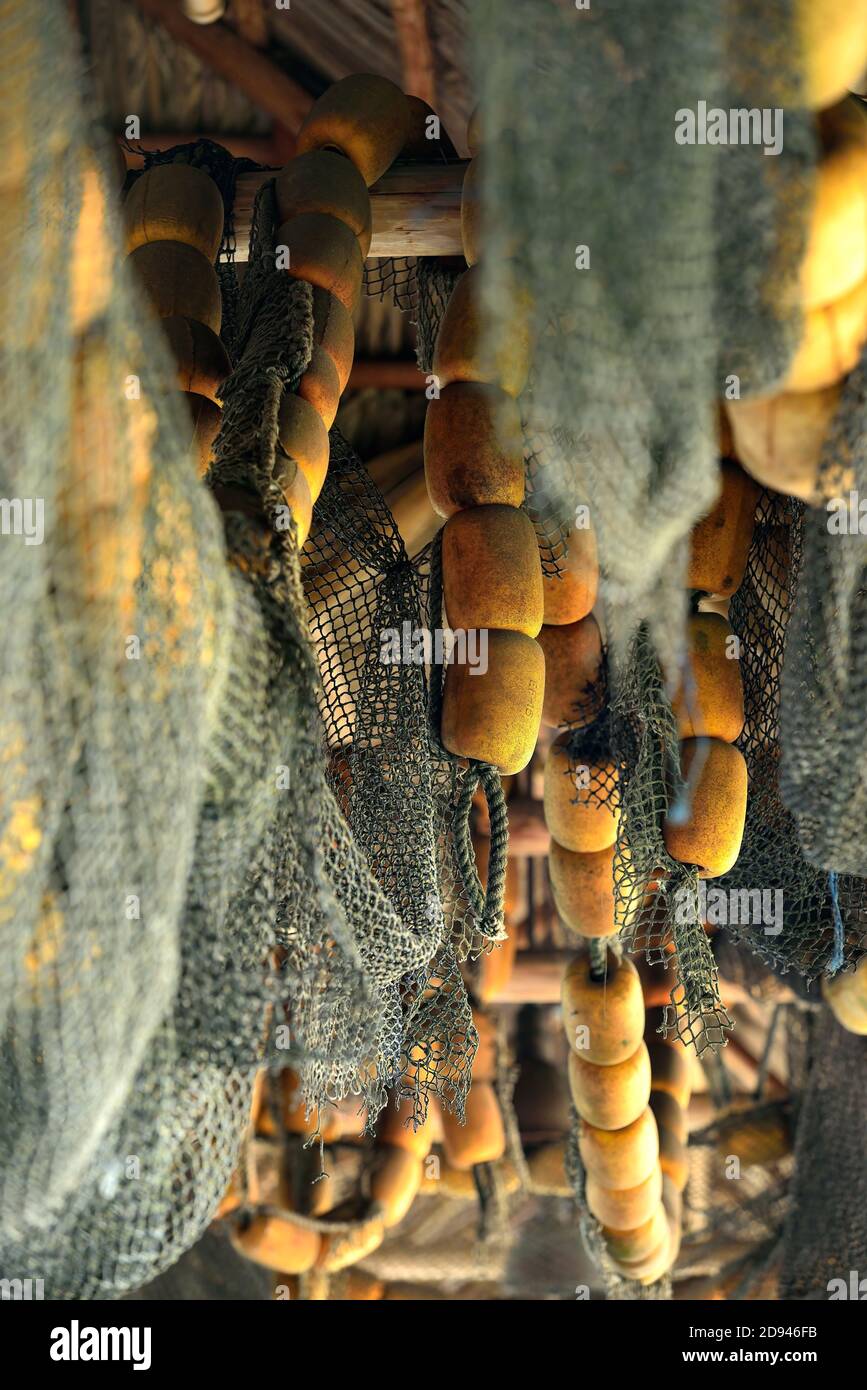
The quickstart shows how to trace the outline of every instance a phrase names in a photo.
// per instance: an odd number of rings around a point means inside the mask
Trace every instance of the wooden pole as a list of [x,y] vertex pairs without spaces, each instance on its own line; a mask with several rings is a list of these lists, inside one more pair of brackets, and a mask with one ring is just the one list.
[[[370,190],[374,228],[369,257],[460,256],[462,252],[460,209],[465,162],[395,165]],[[235,209],[236,261],[248,260],[251,219],[255,196],[261,184],[274,177],[276,170],[243,174],[237,179]]]

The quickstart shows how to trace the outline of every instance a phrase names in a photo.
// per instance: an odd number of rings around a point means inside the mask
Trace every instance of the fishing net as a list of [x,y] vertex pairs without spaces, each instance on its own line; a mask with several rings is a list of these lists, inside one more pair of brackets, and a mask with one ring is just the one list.
[[[720,396],[768,392],[784,373],[800,331],[793,290],[801,260],[817,150],[812,115],[798,109],[801,59],[790,3],[696,5],[665,17],[638,2],[584,11],[556,0],[507,11],[479,0],[472,12],[482,124],[491,332],[507,332],[510,297],[501,268],[510,250],[530,300],[535,341],[534,371],[523,406],[528,447],[529,501],[546,573],[558,569],[577,505],[588,498],[600,553],[600,589],[610,647],[611,719],[575,733],[571,746],[575,764],[606,755],[619,767],[621,819],[615,862],[616,922],[628,945],[673,968],[673,1002],[664,1027],[701,1047],[720,1044],[729,1026],[703,930],[697,874],[667,857],[659,828],[667,807],[684,796],[665,674],[678,671],[688,599],[683,583],[687,531],[712,502],[719,451],[714,413]],[[747,720],[740,743],[750,772],[750,799],[742,855],[721,888],[785,893],[784,932],[735,924],[742,939],[808,975],[856,958],[863,930],[860,883],[843,874],[857,869],[861,770],[853,739],[862,595],[858,537],[845,558],[815,542],[791,667],[792,746],[784,745],[785,796],[798,816],[797,829],[780,798],[779,690],[788,592],[800,565],[800,523],[780,514],[759,527],[746,582],[732,604],[732,629],[742,638]],[[785,106],[785,141],[779,154],[767,155],[757,143],[683,144],[675,137],[676,113],[696,110],[696,91],[713,107]],[[825,457],[841,481],[861,445],[861,388],[852,383]],[[843,628],[833,662],[824,667],[821,653]],[[640,898],[655,881],[657,897]]]
[[[685,608],[683,543],[694,520],[710,508],[716,484],[716,403],[728,386],[744,395],[770,388],[786,367],[799,331],[792,290],[801,258],[815,152],[812,116],[797,110],[800,60],[791,0],[691,4],[660,11],[640,0],[582,8],[563,0],[508,6],[477,0],[470,11],[474,74],[481,110],[486,249],[483,261],[492,334],[509,333],[512,302],[505,271],[509,255],[528,294],[535,343],[534,430],[575,447],[557,450],[566,464],[546,485],[551,539],[575,513],[569,461],[576,461],[598,535],[606,612],[614,645],[627,647],[637,622],[646,619],[658,651],[667,659],[678,650]],[[759,91],[763,108],[786,106],[784,148],[767,157],[759,144],[678,143],[675,112],[695,111],[698,92],[711,108],[753,108]]]
[[[3,282],[3,490],[7,498],[44,502],[44,536],[4,535],[2,581],[7,610],[20,614],[2,656],[2,818],[0,822],[0,1266],[8,1277],[42,1277],[48,1298],[115,1296],[166,1269],[206,1226],[236,1164],[257,1068],[293,1063],[310,1106],[358,1093],[373,1117],[400,1076],[422,1115],[432,1091],[460,1110],[476,1041],[456,958],[476,942],[475,910],[485,939],[501,930],[475,879],[465,888],[469,772],[430,751],[425,665],[382,661],[382,632],[423,623],[427,578],[410,567],[385,506],[339,435],[302,578],[290,515],[275,480],[279,398],[295,386],[311,355],[311,290],[274,269],[274,186],[266,184],[255,210],[250,265],[230,314],[234,372],[226,384],[215,463],[203,488],[188,457],[189,425],[163,338],[121,260],[116,204],[82,109],[64,5],[38,14],[10,5],[3,13],[0,116],[15,183],[3,250],[16,275]],[[198,162],[187,148],[165,155]]]
[[[828,872],[805,858],[797,824],[780,797],[782,676],[784,729],[787,698],[809,702],[817,717],[808,737],[799,728],[791,757],[796,768],[822,748],[837,749],[839,732],[848,727],[838,707],[818,706],[808,690],[786,685],[790,670],[808,669],[817,682],[831,622],[843,624],[856,645],[860,629],[851,607],[829,600],[824,627],[805,645],[803,624],[789,632],[790,613],[812,611],[826,570],[805,568],[806,530],[836,576],[845,560],[826,550],[826,513],[810,513],[792,499],[765,492],[760,498],[744,580],[729,605],[729,622],[739,641],[745,708],[744,730],[738,740],[749,770],[749,789],[743,845],[736,865],[718,884],[728,895],[779,899],[782,913],[747,912],[740,922],[729,920],[718,956],[732,963],[728,940],[748,946],[777,972],[797,971],[799,991],[815,976],[857,963],[865,951],[867,920],[864,880],[849,874]],[[863,1150],[863,1115],[852,1104],[845,1076],[855,1074],[859,1039],[847,1035],[826,1014],[821,1021],[795,1007],[786,1010],[788,1036],[808,1031],[806,1055],[790,1066],[790,1086],[799,1106],[790,1118],[779,1106],[756,1105],[751,1112],[725,1116],[690,1142],[709,1152],[729,1142],[733,1155],[754,1155],[737,1182],[721,1181],[717,1165],[703,1174],[714,1188],[685,1240],[682,1270],[728,1271],[728,1297],[761,1297],[767,1277],[779,1297],[822,1296],[830,1278],[848,1278],[866,1259],[863,1231],[847,1222],[848,1192],[859,1189]],[[620,770],[617,790],[601,771],[589,791],[600,803],[619,804],[621,818],[615,862],[616,919],[623,943],[672,969],[672,993],[662,1029],[703,1048],[721,1042],[732,1023],[719,998],[717,965],[702,927],[696,873],[667,858],[659,829],[662,814],[678,794],[677,741],[671,707],[647,630],[639,630],[624,666],[613,676],[611,707],[587,724],[587,712],[599,708],[599,691],[578,692],[569,754],[573,769],[612,760]],[[573,1174],[586,1243],[605,1274],[610,1297],[639,1297],[612,1272],[594,1222],[584,1206],[580,1160],[573,1156]],[[797,1119],[796,1163],[774,1132]],[[655,874],[662,890],[649,899],[639,896]],[[810,603],[803,597],[809,575]],[[673,941],[673,960],[664,950]],[[689,913],[681,911],[686,891]]]
[[859,727],[867,689],[867,523],[859,504],[867,492],[867,364],[863,361],[846,384],[843,400],[825,444],[819,488],[835,503],[828,509],[807,510],[802,523],[802,559],[798,594],[793,605],[789,649],[783,675],[781,720],[784,755],[781,771],[781,797],[794,818],[804,853],[811,864],[836,874],[867,875],[864,827],[867,822],[867,765]]
[[431,373],[434,351],[441,321],[453,289],[461,273],[436,258],[421,258],[417,264],[417,298],[416,311],[417,341],[417,361],[421,372]]
[[862,1074],[867,1053],[867,1040],[843,1029],[826,1008],[811,1016],[806,1075],[801,1099],[795,1151],[796,1166],[791,1191],[791,1205],[780,1248],[780,1298],[787,1299],[833,1297],[863,1299],[865,1290],[863,1282],[867,1253],[867,1227],[864,1204],[864,1154],[867,1141],[867,1097],[863,1086],[853,1085],[852,1080]]
[[[558,439],[552,432],[535,428],[532,419],[526,417],[527,405],[524,401],[525,417],[522,422],[526,487],[525,508],[534,525],[543,575],[548,578],[561,574],[573,527],[574,515],[567,515],[564,505],[567,496],[572,496],[577,507],[578,488],[575,482],[575,460],[577,449],[574,439],[567,434]],[[568,480],[568,490],[563,484]]]
[[364,271],[364,294],[383,303],[387,298],[400,312],[414,314],[418,306],[418,261],[411,257],[380,257],[366,260]]
[[[790,612],[815,612],[812,602],[802,602],[803,529],[816,523],[799,502],[766,492],[759,498],[754,533],[743,582],[729,604],[729,623],[738,640],[746,722],[737,741],[747,763],[749,786],[744,834],[739,858],[730,872],[707,887],[722,891],[731,907],[723,924],[733,940],[744,943],[778,970],[793,969],[806,980],[858,962],[867,942],[867,897],[863,878],[827,871],[804,856],[798,826],[781,798],[781,678],[791,662],[797,673],[806,659],[817,674],[822,665],[816,640],[806,645],[800,629],[787,641]],[[588,723],[587,715],[605,699],[599,691],[576,692],[575,727],[569,740],[570,769],[612,763],[619,769],[616,791],[608,774],[595,772],[590,799],[612,804],[617,797],[621,813],[614,869],[617,926],[627,947],[672,970],[672,996],[662,1027],[702,1049],[722,1042],[731,1022],[719,999],[717,967],[701,921],[713,915],[700,897],[696,871],[669,858],[660,828],[667,808],[688,792],[680,777],[676,728],[661,670],[646,627],[639,629],[623,665],[601,679],[610,685],[610,707]],[[813,764],[817,749],[837,748],[841,723],[823,722],[814,701],[815,722],[808,739],[802,728],[784,746],[783,767]],[[819,576],[812,576],[810,594],[816,593]],[[834,608],[836,622],[849,610]],[[792,697],[807,700],[799,686]]]
[[[812,117],[797,109],[801,60],[790,3],[691,5],[664,17],[642,3],[581,9],[557,1],[505,10],[481,0],[473,8],[476,74],[484,125],[483,180],[487,218],[486,274],[493,333],[508,333],[509,289],[502,267],[511,253],[528,293],[535,339],[534,374],[523,406],[528,444],[529,501],[546,573],[557,569],[577,504],[589,496],[599,546],[602,596],[610,645],[609,710],[589,723],[578,692],[569,743],[571,769],[610,761],[618,768],[618,787],[599,772],[589,798],[620,805],[615,861],[615,924],[625,946],[672,968],[672,993],[662,1029],[701,1050],[722,1044],[732,1023],[720,999],[717,968],[703,925],[698,872],[669,858],[660,834],[663,815],[689,793],[680,774],[676,729],[664,674],[677,671],[688,602],[684,587],[686,536],[713,499],[718,452],[713,404],[722,396],[766,393],[783,376],[800,331],[793,290],[801,260],[816,154]],[[721,888],[784,893],[783,931],[736,923],[732,933],[777,966],[811,976],[859,958],[865,923],[858,872],[862,760],[854,747],[864,572],[857,539],[845,558],[834,553],[815,519],[796,643],[788,659],[783,767],[787,811],[780,796],[780,684],[786,625],[801,561],[801,509],[766,496],[762,502],[746,580],[731,605],[731,626],[740,639],[747,719],[740,741],[751,779],[742,854]],[[785,106],[786,138],[781,154],[768,158],[753,144],[714,149],[675,141],[674,112],[695,109],[697,91],[714,107]],[[852,384],[825,457],[842,482],[860,449],[862,406]],[[580,1162],[573,1150],[573,1173],[586,1240],[606,1272],[610,1296],[639,1296],[611,1275],[595,1225],[583,1206]],[[784,1213],[783,1199],[772,1183],[764,1238],[770,1241]],[[827,669],[822,662],[828,642],[837,644]],[[845,760],[845,776],[826,793]]]
[[[395,943],[381,931],[373,934],[395,986],[390,999],[394,1031],[390,1066],[379,1085],[401,1080],[401,1093],[413,1096],[420,1119],[432,1093],[461,1112],[477,1042],[458,962],[490,936],[501,935],[506,813],[501,809],[499,900],[492,884],[487,903],[473,866],[468,825],[470,802],[480,776],[460,766],[436,744],[428,703],[429,683],[435,688],[443,677],[433,642],[442,625],[431,582],[428,554],[412,565],[386,505],[350,448],[334,433],[329,476],[317,507],[314,532],[304,552],[304,581],[322,682],[322,711],[329,752],[327,776],[355,843],[372,870],[377,884],[411,933],[417,960],[395,961]],[[503,801],[498,781],[488,771],[482,775],[494,809]],[[381,1000],[368,1002],[367,1015],[384,1025],[388,1015]],[[374,1115],[385,1097],[377,1092]],[[372,916],[368,903],[361,920]],[[348,877],[341,857],[340,876]]]
[[[243,708],[266,654],[265,626],[237,572],[228,567],[219,513],[196,480],[186,453],[184,419],[165,350],[119,260],[110,185],[99,163],[81,107],[64,6],[52,5],[35,14],[20,6],[4,7],[0,101],[14,215],[4,223],[3,338],[3,496],[39,500],[45,512],[41,543],[4,535],[2,581],[7,610],[19,613],[2,658],[2,887],[4,926],[0,948],[0,1262],[5,1272],[44,1278],[47,1296],[123,1284],[126,1262],[148,1269],[154,1246],[195,1234],[210,1193],[198,1180],[205,1154],[224,1145],[231,1107],[244,1108],[215,1059],[249,1002],[250,986],[221,1020],[203,1017],[223,970],[232,988],[224,904],[210,892],[209,861],[197,863],[201,815],[225,793],[227,816],[236,808],[231,763],[220,768],[224,702]],[[171,1180],[187,1186],[187,1210],[152,1209],[150,1197]],[[204,1026],[215,1035],[211,1066],[197,1060],[193,1035]],[[148,1228],[129,1220],[131,1206],[154,1213]],[[199,951],[181,923],[200,923]],[[235,890],[234,865],[225,876],[224,898]],[[198,989],[190,971],[199,952]],[[292,727],[281,735],[291,751]]]
[[[819,681],[819,669],[828,670],[834,662],[831,624],[848,633],[849,610],[833,607],[834,597],[823,592],[813,558],[806,570],[806,554],[825,544],[814,530],[827,519],[822,512],[812,513],[793,500],[767,493],[759,500],[754,534],[744,579],[729,606],[729,622],[740,643],[740,663],[744,687],[745,723],[738,744],[746,759],[750,781],[744,837],[738,861],[721,882],[722,888],[774,895],[782,909],[772,922],[729,923],[729,931],[774,966],[794,969],[807,980],[856,962],[863,953],[867,923],[867,897],[864,880],[842,872],[838,875],[805,857],[796,820],[784,804],[781,788],[792,775],[800,783],[802,771],[824,759],[837,765],[842,731],[832,707],[821,704],[799,680],[806,669]],[[825,613],[821,658],[816,647],[816,633],[806,630],[816,612]],[[788,701],[793,700],[797,727],[786,726]],[[831,797],[832,786],[824,772],[822,784]],[[849,538],[832,538],[845,547]],[[810,728],[803,725],[810,709]]]
[[694,1277],[706,1274],[733,1279],[729,1296],[748,1298],[769,1264],[774,1262],[781,1232],[791,1206],[791,1182],[793,1170],[791,1105],[787,1102],[756,1098],[725,1109],[707,1126],[690,1135],[690,1177],[686,1192],[685,1227],[678,1277]]

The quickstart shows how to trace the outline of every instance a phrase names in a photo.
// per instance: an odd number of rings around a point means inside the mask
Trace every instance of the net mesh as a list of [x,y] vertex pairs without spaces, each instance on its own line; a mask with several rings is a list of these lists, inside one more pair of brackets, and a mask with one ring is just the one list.
[[440,324],[453,289],[460,275],[459,271],[448,267],[435,258],[421,258],[417,264],[418,287],[416,313],[417,337],[417,361],[421,372],[430,373],[432,369],[434,351]]
[[[251,672],[264,660],[265,629],[237,573],[228,567],[219,513],[197,483],[184,449],[185,425],[166,352],[116,256],[111,191],[81,106],[63,6],[51,6],[37,16],[20,6],[4,9],[0,79],[4,146],[15,154],[14,216],[4,226],[6,264],[17,269],[3,284],[3,496],[40,500],[46,519],[40,545],[9,534],[3,540],[2,591],[22,614],[2,659],[3,718],[2,869],[4,930],[0,950],[0,1145],[0,1249],[4,1271],[44,1277],[47,1293],[99,1290],[122,1282],[145,1248],[179,1249],[197,1233],[211,1194],[199,1177],[206,1160],[214,1189],[223,1179],[208,1150],[224,1150],[231,1112],[244,1104],[217,1064],[196,1060],[196,1029],[215,1028],[217,1050],[249,1002],[249,987],[218,1025],[202,1017],[210,993],[185,925],[202,922],[200,952],[229,976],[234,950],[222,902],[238,888],[231,868],[216,902],[208,881],[209,862],[197,860],[202,814],[233,814],[232,767],[220,768],[223,704],[236,693],[241,714]],[[186,1207],[149,1199],[185,1186]]]
[[[662,1028],[703,1050],[723,1042],[732,1022],[721,1002],[716,965],[703,925],[697,872],[667,856],[659,828],[668,806],[684,794],[675,725],[663,672],[678,670],[688,601],[684,586],[686,536],[712,501],[718,454],[714,402],[722,396],[768,393],[784,375],[800,333],[795,289],[813,191],[816,144],[813,116],[800,109],[801,57],[791,1],[691,5],[665,17],[640,2],[580,10],[559,0],[508,9],[480,0],[473,9],[477,80],[485,126],[486,273],[492,333],[508,332],[512,300],[502,267],[511,253],[527,290],[535,341],[535,369],[527,402],[529,497],[546,572],[555,572],[577,503],[589,495],[600,555],[602,596],[610,645],[610,711],[569,736],[572,767],[610,759],[618,769],[621,818],[615,857],[616,926],[626,945],[672,967],[672,995]],[[740,739],[751,781],[741,857],[720,888],[784,892],[783,931],[739,925],[734,934],[782,970],[793,968],[808,978],[858,960],[864,942],[860,838],[863,760],[856,746],[864,585],[860,539],[834,552],[821,513],[805,525],[798,508],[767,495],[762,501],[745,583],[731,604],[730,624],[741,641],[747,723]],[[769,107],[785,107],[785,148],[771,159],[750,142],[716,149],[675,139],[675,113],[695,110],[697,90],[712,108],[751,107],[758,91]],[[863,384],[855,374],[825,449],[825,483],[843,494],[861,476]],[[787,651],[786,626],[793,601],[797,627]],[[590,795],[610,802],[613,790],[601,780]],[[781,742],[781,670],[786,656]]]
[[[817,675],[817,648],[806,640],[801,617],[790,635],[791,614],[813,612],[816,604],[826,617],[822,640],[823,664],[834,647],[830,615],[820,596],[820,575],[804,570],[805,530],[812,531],[817,522],[798,502],[768,493],[759,500],[754,534],[744,580],[729,606],[729,624],[740,641],[740,663],[744,686],[745,724],[738,742],[746,760],[750,779],[744,837],[738,862],[721,883],[724,888],[781,893],[782,919],[772,925],[731,925],[733,937],[748,943],[762,958],[784,969],[793,968],[807,980],[855,962],[863,955],[867,915],[864,881],[848,874],[832,875],[805,856],[799,837],[799,827],[780,795],[790,769],[836,762],[840,731],[834,727],[831,711],[822,709],[799,684],[805,665]],[[805,718],[803,701],[811,706],[810,730],[801,724],[786,738],[786,710],[791,697]],[[832,623],[846,631],[846,609],[837,609]]]
[[867,1140],[867,1103],[863,1086],[852,1085],[852,1078],[863,1074],[867,1041],[843,1029],[826,1009],[809,1018],[808,1067],[801,1096],[789,1214],[780,1247],[780,1298],[785,1299],[820,1298],[864,1298],[863,1274],[867,1244],[867,1228],[861,1198],[864,1194],[864,1153]]
[[417,311],[419,295],[418,263],[415,257],[381,257],[366,260],[364,271],[364,294],[383,303],[387,298],[401,312],[414,315]]
[[690,1136],[690,1169],[680,1273],[685,1277],[727,1274],[733,1279],[730,1296],[747,1297],[775,1253],[791,1205],[792,1151],[792,1120],[789,1103],[755,1098],[724,1109],[710,1124]]
[[[816,680],[829,633],[807,646],[799,629],[788,643],[789,613],[815,613],[812,597],[820,577],[812,575],[809,590],[802,590],[803,529],[816,523],[796,501],[765,492],[759,500],[754,533],[743,582],[729,604],[728,618],[739,648],[746,721],[737,742],[747,762],[749,789],[743,841],[736,865],[712,886],[748,908],[757,897],[781,906],[772,914],[744,910],[740,921],[729,913],[728,932],[776,968],[795,971],[806,980],[858,963],[867,941],[867,908],[864,880],[850,874],[830,872],[807,859],[799,838],[799,826],[784,804],[781,792],[781,688],[790,666],[798,676],[806,659]],[[586,712],[598,706],[594,692],[576,693],[576,725],[569,742],[570,768],[612,762],[618,769],[618,790],[606,776],[590,787],[591,799],[619,803],[621,814],[614,869],[617,928],[630,948],[672,970],[672,992],[663,1027],[702,1049],[721,1043],[732,1024],[720,1001],[716,965],[702,924],[703,908],[696,871],[668,857],[661,832],[663,814],[683,789],[678,763],[678,739],[668,694],[646,626],[638,631],[623,667],[602,678],[612,689],[610,708],[587,725]],[[839,745],[833,722],[817,719],[808,739],[801,727],[787,749],[783,767],[811,764],[817,750],[834,751]],[[806,698],[799,683],[794,699]],[[836,621],[849,610],[835,608]]]
[[[732,376],[743,395],[767,389],[785,369],[799,328],[792,291],[801,257],[815,154],[812,117],[798,107],[800,56],[791,0],[693,4],[665,16],[639,0],[583,10],[561,0],[508,8],[478,0],[471,10],[475,75],[484,123],[485,275],[492,334],[508,333],[512,301],[504,272],[511,254],[528,295],[535,346],[533,429],[560,443],[560,458],[573,463],[589,497],[600,549],[606,610],[614,646],[627,647],[637,622],[646,619],[659,653],[668,660],[679,648],[684,610],[684,541],[693,522],[713,502],[716,466],[716,402]],[[786,104],[784,149],[768,158],[757,143],[714,145],[676,140],[676,112],[695,111],[697,91],[712,108],[752,107],[756,90],[770,108]],[[569,462],[548,475],[546,511],[551,538],[575,513]]]
[[[684,791],[664,672],[678,670],[688,601],[684,581],[687,531],[712,502],[719,453],[714,403],[729,390],[743,397],[768,391],[783,376],[800,331],[795,286],[812,198],[816,144],[813,116],[799,109],[801,61],[791,2],[691,6],[661,24],[653,9],[635,2],[583,12],[556,0],[508,11],[480,0],[473,10],[477,77],[485,121],[484,179],[491,332],[507,331],[508,287],[497,269],[511,248],[530,301],[535,341],[534,371],[524,406],[531,511],[546,573],[557,572],[577,505],[588,497],[599,546],[602,596],[611,655],[611,718],[573,736],[573,757],[586,764],[598,748],[618,766],[622,813],[615,863],[617,926],[632,947],[665,962],[674,943],[673,995],[665,1026],[702,1047],[721,1043],[730,1022],[720,1002],[713,957],[702,929],[697,874],[667,857],[660,830],[663,813]],[[780,677],[789,601],[801,563],[801,522],[782,513],[760,519],[746,582],[732,604],[732,630],[742,638],[747,720],[740,743],[750,772],[750,800],[742,854],[723,889],[785,890],[785,929],[779,937],[745,927],[741,939],[810,975],[857,958],[862,930],[860,882],[843,874],[856,869],[860,781],[858,753],[851,749],[862,588],[858,537],[845,558],[813,541],[791,664],[792,748],[785,746],[784,790],[814,869],[799,847],[795,825],[780,796]],[[782,153],[768,158],[758,143],[679,143],[675,113],[694,112],[697,89],[711,108],[749,107],[755,91],[786,112]],[[863,389],[854,379],[826,450],[826,470],[842,488],[860,454]],[[823,667],[825,642],[838,637],[836,662]],[[834,816],[849,795],[850,818]],[[845,759],[846,777],[829,785]],[[655,880],[660,892],[640,900]]]
[[[17,183],[3,234],[16,275],[2,282],[3,491],[9,499],[44,501],[43,543],[3,535],[2,594],[22,615],[2,656],[0,890],[5,928],[0,953],[0,1263],[5,1275],[43,1278],[47,1298],[113,1297],[166,1269],[206,1226],[238,1160],[256,1069],[294,1064],[311,1107],[355,1092],[375,1118],[388,1086],[402,1078],[421,1115],[433,1090],[460,1111],[476,1040],[456,957],[473,945],[472,911],[481,907],[483,933],[495,933],[476,878],[464,889],[466,782],[479,780],[430,750],[425,666],[381,661],[382,631],[423,623],[427,578],[410,567],[385,505],[338,434],[302,577],[290,515],[275,480],[279,399],[296,384],[311,355],[311,290],[275,269],[273,185],[260,193],[242,289],[231,273],[231,231],[224,245],[232,375],[225,385],[216,457],[204,489],[187,454],[189,427],[164,339],[121,259],[117,206],[82,106],[64,5],[35,14],[20,4],[3,10],[0,118]],[[208,147],[164,154],[211,168],[226,193],[234,171]]]
[[[867,525],[859,505],[867,487],[867,363],[863,360],[846,383],[842,402],[824,447],[819,488],[832,502],[830,510],[809,509],[802,519],[799,591],[792,606],[790,647],[783,675],[781,723],[785,754],[781,771],[781,792],[784,803],[793,816],[806,858],[819,869],[846,875],[867,875],[863,829],[867,812],[867,768],[860,738],[860,712],[864,705],[867,664]],[[840,897],[852,899],[852,879],[839,883]],[[822,730],[821,742],[815,739],[816,727]]]

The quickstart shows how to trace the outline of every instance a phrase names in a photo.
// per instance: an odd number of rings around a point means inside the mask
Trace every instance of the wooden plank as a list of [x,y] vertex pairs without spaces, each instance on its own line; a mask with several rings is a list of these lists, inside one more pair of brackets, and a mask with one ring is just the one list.
[[[396,256],[460,256],[462,252],[460,209],[465,162],[449,164],[405,164],[394,167],[371,187],[373,234],[369,256],[373,258]],[[236,261],[247,261],[252,211],[256,194],[261,184],[274,177],[276,169],[242,174],[237,180],[235,208]]]

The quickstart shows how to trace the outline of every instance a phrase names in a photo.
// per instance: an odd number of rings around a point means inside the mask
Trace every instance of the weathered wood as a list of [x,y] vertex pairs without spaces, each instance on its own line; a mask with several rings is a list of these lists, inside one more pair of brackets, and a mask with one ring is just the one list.
[[241,90],[252,103],[278,121],[297,131],[315,100],[300,84],[285,73],[263,53],[248,43],[224,24],[200,25],[192,22],[182,13],[175,0],[134,0],[139,10],[160,24],[178,42],[186,46],[218,74]]
[[265,7],[260,0],[234,0],[227,14],[227,20],[237,31],[245,41],[258,48],[266,48],[268,44],[268,20]]
[[[542,800],[527,796],[515,795],[508,801],[509,857],[547,858],[550,851],[551,835],[545,823]],[[478,833],[487,836],[491,831],[486,817],[480,816],[476,826]]]
[[[371,187],[373,234],[369,255],[373,258],[395,256],[458,256],[462,254],[460,219],[461,193],[465,163],[407,164],[395,166]],[[242,174],[237,180],[235,206],[236,261],[248,260],[251,217],[255,196],[261,184],[274,177],[276,170]]]
[[420,98],[433,107],[436,103],[435,63],[427,25],[425,0],[390,0],[396,30],[406,93]]

